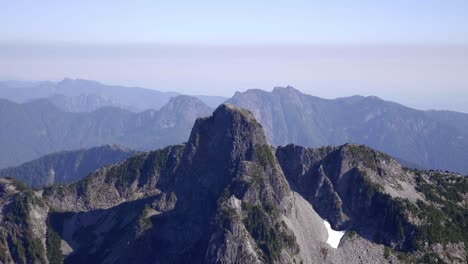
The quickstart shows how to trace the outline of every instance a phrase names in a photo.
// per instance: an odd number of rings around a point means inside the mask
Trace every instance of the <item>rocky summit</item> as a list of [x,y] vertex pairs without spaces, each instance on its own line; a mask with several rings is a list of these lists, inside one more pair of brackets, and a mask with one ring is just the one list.
[[[57,185],[34,191],[11,179],[0,179],[0,263],[348,263],[467,263],[468,226],[465,219],[468,214],[468,179],[456,174],[405,169],[391,157],[364,146],[348,144],[338,147],[308,148],[292,145],[275,148],[268,144],[262,127],[249,111],[224,103],[210,117],[197,119],[187,143],[136,155],[120,163],[100,168],[83,179],[68,185]],[[327,243],[331,234],[326,223],[334,230],[346,232],[336,248]]]

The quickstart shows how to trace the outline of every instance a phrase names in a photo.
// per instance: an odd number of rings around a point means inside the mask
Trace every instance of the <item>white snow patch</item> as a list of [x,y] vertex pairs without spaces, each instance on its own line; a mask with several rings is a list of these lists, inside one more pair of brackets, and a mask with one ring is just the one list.
[[324,219],[324,224],[327,230],[328,234],[328,238],[326,242],[327,243],[332,247],[336,249],[337,249],[341,239],[345,233],[345,231],[336,231],[332,229],[330,223],[325,220]]

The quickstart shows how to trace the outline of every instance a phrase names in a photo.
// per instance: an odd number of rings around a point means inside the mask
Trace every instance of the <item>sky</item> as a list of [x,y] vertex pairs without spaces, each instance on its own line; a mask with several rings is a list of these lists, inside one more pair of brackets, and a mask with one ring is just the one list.
[[67,77],[97,80],[104,83],[140,86],[166,91],[178,91],[183,93],[231,96],[234,92],[254,88],[270,90],[275,86],[291,85],[306,93],[327,98],[343,97],[356,94],[377,96],[422,109],[446,109],[468,112],[468,14],[468,0],[358,1],[140,1],[21,1],[0,1],[0,79],[35,80],[59,80]]

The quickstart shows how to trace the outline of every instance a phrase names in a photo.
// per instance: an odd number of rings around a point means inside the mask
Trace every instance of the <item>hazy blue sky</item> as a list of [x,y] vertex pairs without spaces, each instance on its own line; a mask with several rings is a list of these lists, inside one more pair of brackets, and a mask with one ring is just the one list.
[[307,93],[325,97],[336,97],[356,94],[375,95],[420,108],[441,108],[468,111],[468,0],[356,1],[106,1],[0,1],[0,79],[45,80],[57,80],[66,77],[91,79],[114,84],[136,85],[163,90],[173,90],[193,94],[209,94],[232,95],[234,91],[255,88],[269,89],[278,85],[292,85]]

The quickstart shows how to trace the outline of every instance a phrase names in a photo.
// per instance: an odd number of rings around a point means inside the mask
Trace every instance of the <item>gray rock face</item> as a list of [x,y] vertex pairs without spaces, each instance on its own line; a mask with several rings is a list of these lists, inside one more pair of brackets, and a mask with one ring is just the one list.
[[[339,230],[348,229],[356,230],[362,236],[372,241],[390,245],[395,248],[408,250],[410,246],[410,236],[415,232],[408,222],[398,210],[392,211],[397,206],[397,199],[403,199],[414,202],[424,197],[415,190],[415,181],[410,173],[405,171],[398,163],[389,157],[365,147],[356,145],[346,145],[336,148],[311,149],[291,145],[278,148],[277,157],[291,185],[311,203],[316,211],[334,227]],[[406,235],[398,232],[401,226]],[[303,160],[302,164],[296,161]],[[381,211],[384,207],[387,211]],[[390,220],[389,215],[394,218]]]
[[[193,127],[188,143],[138,155],[123,162],[99,169],[80,181],[64,186],[52,186],[36,192],[16,187],[10,179],[0,179],[0,202],[2,206],[0,234],[11,234],[23,244],[28,245],[28,237],[37,237],[37,250],[16,254],[16,247],[4,236],[0,236],[0,262],[60,262],[62,257],[66,263],[262,263],[384,263],[443,261],[466,261],[466,233],[466,223],[463,216],[467,209],[468,180],[458,175],[406,170],[387,155],[362,146],[348,145],[318,149],[290,146],[275,149],[268,145],[262,128],[249,111],[227,104],[218,107],[211,117],[198,119]],[[329,234],[322,219],[328,220],[335,229],[346,229],[347,233],[336,250],[326,243]],[[21,210],[11,209],[10,204],[28,193],[34,195]],[[15,218],[27,220],[29,224],[22,225],[11,220]],[[24,218],[25,213],[36,217]],[[437,185],[440,193],[434,192]]]
[[[423,262],[440,260],[446,263],[448,259],[464,259],[468,256],[462,250],[454,250],[447,258],[446,251],[431,255],[435,247],[457,247],[453,244],[461,243],[466,245],[467,236],[457,232],[466,227],[466,221],[462,214],[468,212],[466,207],[468,187],[468,180],[464,176],[447,173],[415,171],[404,168],[389,156],[360,145],[347,144],[339,147],[328,147],[313,149],[292,145],[278,148],[276,154],[277,158],[292,189],[303,196],[323,219],[327,219],[335,229],[346,230],[366,240],[385,246],[386,256],[390,257],[395,252],[390,249],[406,252],[406,255],[395,255],[407,261]],[[445,222],[443,231],[440,230],[440,222]],[[460,218],[452,218],[454,213]],[[465,257],[460,258],[459,253]]]
[[276,88],[271,92],[259,90],[249,90],[243,93],[236,93],[228,102],[251,111],[265,129],[269,142],[277,146],[291,144],[313,147],[351,143],[363,144],[384,152],[422,168],[427,168],[447,170],[468,174],[468,126],[468,114],[445,111],[420,111],[374,97],[355,96],[330,100],[306,95],[291,87]]
[[30,190],[25,189],[20,183],[10,179],[0,179],[0,208],[1,212],[0,217],[0,263],[49,263],[47,256],[47,226],[46,221],[48,216],[49,208],[42,200],[38,194]]
[[83,178],[93,171],[101,167],[122,161],[139,152],[115,145],[106,145],[104,146],[74,151],[68,151],[47,155],[36,160],[31,161],[18,166],[0,170],[0,177],[10,177],[22,181],[30,187],[38,188],[56,184],[66,184]]
[[[173,174],[179,163],[184,147],[182,144],[151,152],[141,154],[133,157],[121,163],[101,168],[97,170],[82,180],[65,186],[54,186],[44,189],[43,196],[47,201],[47,203],[57,211],[63,212],[70,211],[86,211],[104,209],[112,207],[127,201],[132,201],[151,196],[158,196],[165,201],[166,199],[173,200],[171,192],[164,192],[158,185],[165,186],[172,181]],[[163,201],[159,207],[163,208],[167,207]]]

